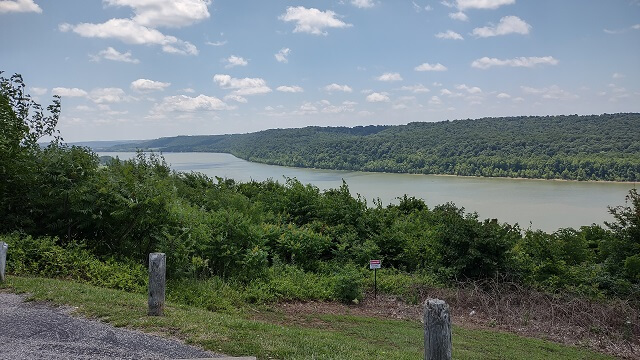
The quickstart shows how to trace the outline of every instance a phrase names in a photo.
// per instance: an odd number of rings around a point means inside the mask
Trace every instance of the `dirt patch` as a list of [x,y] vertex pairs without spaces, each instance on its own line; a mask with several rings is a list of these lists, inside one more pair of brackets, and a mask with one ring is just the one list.
[[[638,311],[624,303],[610,302],[606,304],[575,298],[566,298],[529,291],[526,297],[516,291],[505,292],[481,290],[476,287],[455,290],[447,289],[422,290],[419,299],[440,298],[450,304],[453,323],[466,328],[496,330],[510,332],[522,336],[539,338],[568,345],[590,348],[595,351],[629,359],[640,359],[639,316]],[[377,300],[373,298],[373,293],[367,293],[359,304],[348,305],[332,302],[288,302],[274,305],[272,314],[262,312],[255,314],[255,318],[282,324],[293,324],[316,328],[332,328],[331,323],[320,320],[315,315],[329,314],[336,315],[346,315],[417,321],[422,321],[422,305],[408,304],[398,297],[378,294]]]

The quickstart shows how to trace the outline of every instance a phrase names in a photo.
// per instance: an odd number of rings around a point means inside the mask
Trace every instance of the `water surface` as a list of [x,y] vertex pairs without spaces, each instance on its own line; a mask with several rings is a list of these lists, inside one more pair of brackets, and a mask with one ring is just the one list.
[[[261,181],[268,179],[284,182],[285,177],[296,178],[305,184],[310,183],[321,189],[338,188],[342,183],[342,178],[346,181],[353,195],[359,194],[371,204],[373,199],[379,198],[384,205],[397,202],[396,198],[405,194],[423,199],[430,208],[436,205],[451,202],[463,207],[469,212],[477,212],[481,219],[492,218],[512,224],[518,223],[521,227],[551,231],[566,227],[578,228],[583,225],[600,224],[613,219],[607,210],[607,206],[624,205],[625,194],[636,185],[632,183],[612,183],[513,179],[376,173],[295,168],[252,163],[227,154],[213,153],[163,153],[164,157],[174,170],[186,172],[195,171],[214,177],[230,178],[243,182],[252,180]],[[100,153],[100,155],[118,156],[122,159],[132,158],[136,153]]]

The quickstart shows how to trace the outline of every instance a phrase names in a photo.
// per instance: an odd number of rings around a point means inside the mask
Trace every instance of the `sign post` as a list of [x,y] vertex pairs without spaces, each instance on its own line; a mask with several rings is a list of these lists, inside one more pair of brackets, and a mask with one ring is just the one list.
[[370,264],[369,265],[370,269],[374,269],[374,299],[377,299],[377,269],[381,268],[381,260],[370,260]]

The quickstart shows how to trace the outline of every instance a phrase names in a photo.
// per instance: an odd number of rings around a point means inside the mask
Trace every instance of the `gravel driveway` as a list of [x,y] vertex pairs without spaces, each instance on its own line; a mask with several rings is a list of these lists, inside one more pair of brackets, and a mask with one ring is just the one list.
[[221,358],[221,356],[175,341],[139,332],[115,327],[95,321],[70,316],[70,307],[54,307],[39,303],[24,302],[24,296],[8,293],[0,292],[0,359],[165,359]]

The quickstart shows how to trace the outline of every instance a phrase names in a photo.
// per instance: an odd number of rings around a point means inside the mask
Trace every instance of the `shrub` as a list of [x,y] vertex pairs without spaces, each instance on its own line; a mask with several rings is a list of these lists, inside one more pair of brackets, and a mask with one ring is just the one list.
[[99,286],[135,292],[144,292],[147,287],[147,281],[146,270],[144,266],[130,261],[120,262],[113,259],[102,261],[89,252],[81,244],[71,243],[65,248],[59,246],[57,238],[45,237],[35,238],[15,233],[7,236],[0,236],[0,240],[6,242],[10,247],[7,256],[7,272],[16,275],[30,275],[71,279]]
[[362,276],[356,268],[352,266],[347,266],[335,276],[334,291],[334,297],[338,300],[346,304],[359,302],[363,298],[362,287]]

